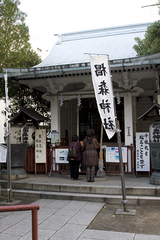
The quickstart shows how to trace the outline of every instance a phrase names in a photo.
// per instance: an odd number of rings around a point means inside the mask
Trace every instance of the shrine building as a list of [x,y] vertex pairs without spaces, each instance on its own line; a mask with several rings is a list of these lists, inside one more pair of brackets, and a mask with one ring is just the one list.
[[[26,85],[31,89],[34,89],[43,93],[43,98],[50,102],[51,110],[51,130],[57,130],[60,140],[64,138],[67,130],[70,142],[73,134],[77,133],[80,140],[84,139],[87,128],[94,128],[96,137],[100,142],[101,122],[97,108],[92,81],[89,54],[109,55],[109,61],[110,73],[112,76],[113,89],[116,106],[117,117],[120,124],[122,146],[135,146],[135,140],[136,132],[148,132],[151,121],[142,121],[137,119],[152,106],[154,102],[159,102],[159,96],[160,92],[159,87],[160,53],[137,57],[132,45],[136,44],[135,39],[137,37],[144,38],[145,31],[152,23],[139,24],[129,25],[86,31],[67,33],[58,35],[58,39],[49,55],[39,64],[30,68],[20,69],[7,69],[8,75],[15,82]],[[109,140],[104,130],[103,137],[103,144],[109,146],[117,146],[116,134]],[[116,96],[120,96],[120,104],[117,104]],[[81,103],[79,107],[77,105],[78,101]]]

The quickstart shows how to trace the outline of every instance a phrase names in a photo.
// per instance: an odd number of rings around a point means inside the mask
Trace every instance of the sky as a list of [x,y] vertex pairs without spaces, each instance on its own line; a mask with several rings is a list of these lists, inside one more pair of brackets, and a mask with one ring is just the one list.
[[160,15],[158,15],[158,7],[147,7],[141,8],[144,6],[154,4],[158,2],[158,0],[92,0],[26,0],[20,0],[20,10],[27,14],[26,23],[29,27],[30,35],[36,39],[41,41],[49,53],[57,39],[53,34],[59,34],[64,33],[73,32],[103,28],[133,24],[138,23],[146,23],[155,21],[160,20]]

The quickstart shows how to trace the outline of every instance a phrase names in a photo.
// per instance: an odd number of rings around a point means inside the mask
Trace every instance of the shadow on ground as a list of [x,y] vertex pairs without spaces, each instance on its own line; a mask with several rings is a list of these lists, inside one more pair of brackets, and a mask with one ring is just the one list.
[[149,206],[127,206],[127,209],[135,209],[136,211],[136,215],[115,215],[117,209],[122,209],[124,205],[112,205],[106,204],[91,223],[88,228],[89,229],[99,230],[112,231],[124,232],[141,234],[160,235],[160,229],[159,225],[160,221],[160,206],[151,205]]

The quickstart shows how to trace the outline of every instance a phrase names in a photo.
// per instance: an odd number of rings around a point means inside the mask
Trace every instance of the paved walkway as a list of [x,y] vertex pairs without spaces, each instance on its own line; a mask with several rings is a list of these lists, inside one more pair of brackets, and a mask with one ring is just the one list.
[[[84,240],[94,239],[96,240],[100,239],[107,240],[120,240],[118,239],[127,240],[159,240],[160,236],[146,235],[132,233],[116,232],[95,230],[87,229],[87,228],[90,223],[101,209],[103,207],[104,203],[78,201],[56,200],[40,199],[33,204],[39,204],[40,208],[38,212],[38,239],[41,240],[77,240],[75,239]],[[31,217],[31,211],[25,211],[23,212],[14,212],[0,213],[0,240],[32,240]]]
[[[121,240],[159,240],[160,236],[151,235],[147,235],[132,233],[118,232],[106,231],[87,229],[89,225],[103,207],[105,203],[80,201],[64,200],[40,199],[32,204],[39,204],[40,208],[38,212],[38,232],[39,240],[77,240],[75,239],[84,240],[89,240],[93,239],[98,240]],[[0,213],[0,240],[32,240],[31,217],[31,211],[24,211],[22,212],[12,212]],[[59,174],[55,174],[50,177],[41,174],[39,175],[28,175],[28,179],[17,180],[23,182],[38,182],[60,184],[69,184],[84,185],[93,184],[97,186],[109,185],[110,186],[121,186],[120,176],[113,176],[115,177],[107,176],[104,178],[95,178],[95,183],[87,183],[84,176],[80,176],[80,180],[76,181],[71,181],[68,175]],[[149,177],[139,178],[135,178],[132,176],[125,176],[125,182],[126,186],[136,187],[141,186],[148,188],[149,187],[151,188],[156,186],[149,184]]]

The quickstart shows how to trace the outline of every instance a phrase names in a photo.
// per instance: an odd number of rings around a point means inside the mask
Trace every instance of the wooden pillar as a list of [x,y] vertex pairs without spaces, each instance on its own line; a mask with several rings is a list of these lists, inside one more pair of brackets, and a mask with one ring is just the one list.
[[59,140],[61,139],[60,124],[60,109],[58,97],[57,95],[56,95],[52,97],[51,100],[51,131],[54,130],[56,130],[59,134]]
[[125,132],[125,145],[129,145],[133,144],[133,118],[132,97],[131,93],[128,93],[124,94],[124,116]]

